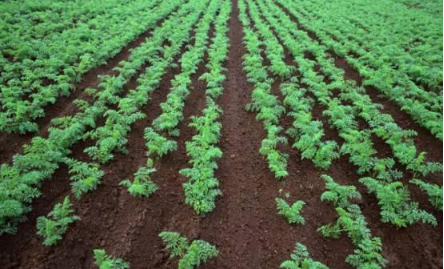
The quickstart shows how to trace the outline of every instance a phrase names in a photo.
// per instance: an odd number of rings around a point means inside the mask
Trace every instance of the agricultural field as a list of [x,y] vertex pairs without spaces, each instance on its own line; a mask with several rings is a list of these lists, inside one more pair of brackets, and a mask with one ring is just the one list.
[[273,268],[302,269],[440,269],[443,265],[443,3],[435,0],[173,0],[167,1],[155,0],[4,0],[0,5],[0,268],[5,269],[143,269],[268,269]]

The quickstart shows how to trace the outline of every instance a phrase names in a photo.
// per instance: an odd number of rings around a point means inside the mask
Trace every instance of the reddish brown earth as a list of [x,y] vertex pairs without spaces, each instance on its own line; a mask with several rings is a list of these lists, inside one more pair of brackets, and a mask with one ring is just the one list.
[[[223,95],[217,101],[223,110],[221,148],[224,153],[216,173],[223,195],[217,199],[217,209],[204,216],[199,216],[185,203],[182,184],[187,179],[179,174],[179,170],[188,166],[185,144],[196,133],[189,125],[191,116],[200,114],[205,105],[205,83],[197,79],[205,71],[206,55],[193,78],[193,85],[184,110],[185,119],[180,126],[181,135],[178,139],[178,150],[167,156],[156,164],[157,171],[153,179],[161,188],[146,200],[130,196],[125,188],[118,185],[120,181],[131,176],[147,159],[143,131],[161,112],[159,103],[165,101],[174,75],[180,73],[180,67],[169,70],[143,110],[148,116],[134,124],[128,138],[128,155],[117,154],[113,161],[103,166],[105,175],[98,189],[73,202],[77,213],[82,219],[71,226],[59,245],[44,248],[41,238],[36,235],[35,221],[38,216],[45,215],[71,191],[66,167],[61,167],[51,179],[43,183],[41,197],[35,200],[27,221],[20,224],[17,235],[4,235],[0,237],[0,267],[7,269],[61,269],[94,268],[92,249],[103,248],[109,253],[130,262],[131,268],[164,269],[177,267],[177,260],[170,260],[158,235],[160,231],[177,231],[192,239],[202,239],[217,245],[220,255],[198,268],[211,269],[223,269],[278,268],[282,261],[289,258],[296,242],[305,244],[314,259],[323,262],[333,269],[353,268],[344,261],[355,247],[344,234],[337,240],[324,238],[315,230],[321,225],[335,221],[336,214],[331,204],[319,201],[325,185],[320,177],[323,172],[315,167],[309,160],[301,160],[300,154],[289,145],[281,148],[289,154],[288,179],[278,182],[269,170],[266,161],[259,152],[261,141],[266,136],[262,123],[256,120],[254,115],[243,108],[250,102],[253,86],[246,81],[246,75],[242,68],[242,56],[247,52],[242,42],[243,34],[242,25],[238,18],[237,0],[233,0],[233,12],[229,24],[230,49]],[[442,213],[432,208],[423,193],[417,187],[409,185],[413,200],[418,201],[421,207],[434,214],[439,221],[438,227],[419,224],[403,229],[397,229],[380,221],[378,204],[374,195],[367,194],[346,155],[335,161],[328,173],[339,183],[356,185],[364,197],[360,204],[373,235],[381,237],[383,244],[383,254],[389,261],[387,268],[421,268],[425,269],[442,268]],[[127,47],[106,65],[88,73],[73,95],[60,101],[48,111],[47,116],[41,123],[43,134],[48,127],[51,118],[76,112],[71,101],[82,96],[84,88],[98,85],[98,74],[110,74],[119,61],[127,58],[130,53],[129,48],[136,47],[147,37],[148,32]],[[442,162],[442,143],[412,121],[410,117],[385,98],[379,96],[375,89],[367,89],[373,101],[384,105],[384,112],[389,113],[401,127],[413,129],[418,132],[415,142],[419,149],[427,151],[431,160]],[[307,203],[302,213],[306,220],[305,225],[290,225],[277,213],[274,199],[289,192],[291,202],[302,199]],[[0,139],[0,159],[2,163],[9,161],[31,137],[2,135]],[[322,115],[323,106],[314,104],[313,118],[323,121],[327,138],[343,143],[335,129],[329,128],[327,119]],[[345,79],[361,80],[359,73],[352,69],[344,59],[336,58],[337,66],[345,70]],[[384,141],[373,138],[375,148],[383,155],[392,155]],[[91,143],[87,141],[77,145],[73,150],[73,157],[87,159],[82,150]],[[282,100],[279,90],[280,81],[276,80],[271,91]],[[442,185],[442,175],[434,175],[425,179]],[[288,128],[291,124],[291,117],[283,116],[280,124]],[[126,85],[127,90],[138,86],[134,78]],[[287,54],[287,63],[293,64]]]

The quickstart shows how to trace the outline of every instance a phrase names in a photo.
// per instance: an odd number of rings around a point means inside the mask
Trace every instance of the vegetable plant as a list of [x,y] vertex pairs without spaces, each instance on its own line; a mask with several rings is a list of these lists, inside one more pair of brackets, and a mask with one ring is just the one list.
[[175,232],[161,232],[159,235],[164,242],[166,249],[170,251],[170,258],[178,257],[180,258],[178,266],[179,269],[192,269],[197,267],[208,260],[217,256],[218,252],[217,248],[205,241],[199,240],[193,240],[190,244],[186,238]]
[[129,263],[126,262],[120,258],[115,258],[107,254],[106,254],[105,250],[101,249],[94,249],[93,253],[94,257],[95,265],[99,267],[99,269],[128,269],[130,268]]
[[281,215],[285,216],[289,223],[292,224],[296,223],[299,224],[304,224],[305,220],[303,216],[301,215],[301,211],[306,202],[302,201],[297,201],[291,205],[290,205],[284,200],[280,198],[276,198],[275,200],[277,205],[278,213],[280,215]]
[[150,178],[150,174],[155,173],[156,169],[148,166],[144,166],[139,168],[139,169],[134,175],[134,180],[131,182],[130,180],[126,179],[121,182],[120,185],[127,187],[130,194],[136,197],[148,197],[156,191],[158,187]]
[[313,260],[310,256],[307,250],[306,246],[300,243],[296,243],[296,246],[294,252],[290,255],[291,259],[287,260],[282,263],[281,262],[280,268],[289,269],[328,269],[328,267],[320,262]]
[[43,245],[50,246],[54,245],[62,239],[62,237],[66,232],[70,224],[80,219],[77,215],[73,215],[74,211],[75,210],[71,209],[72,205],[68,197],[66,197],[62,203],[57,203],[47,217],[42,216],[37,219],[37,234],[44,237]]

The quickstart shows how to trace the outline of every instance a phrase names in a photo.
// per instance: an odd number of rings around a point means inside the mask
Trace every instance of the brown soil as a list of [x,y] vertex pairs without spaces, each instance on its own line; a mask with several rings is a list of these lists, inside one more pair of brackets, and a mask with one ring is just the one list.
[[[319,200],[324,188],[321,170],[315,168],[310,160],[301,160],[300,153],[289,145],[281,147],[289,155],[288,170],[290,174],[284,181],[275,180],[259,150],[262,139],[266,136],[262,123],[255,119],[255,114],[244,109],[251,99],[252,85],[246,81],[246,75],[242,68],[242,57],[245,53],[242,25],[238,18],[237,0],[233,0],[233,10],[229,25],[230,48],[223,94],[217,102],[223,108],[221,147],[223,154],[216,175],[219,180],[223,195],[217,199],[216,210],[204,216],[198,216],[185,202],[182,184],[187,179],[179,174],[179,170],[188,166],[185,144],[196,132],[189,125],[191,116],[200,114],[205,105],[205,83],[197,79],[205,72],[206,55],[193,78],[191,92],[186,101],[184,113],[185,119],[180,125],[181,134],[177,140],[179,149],[156,163],[157,170],[152,179],[161,188],[148,199],[133,198],[118,182],[129,177],[146,161],[143,131],[161,112],[159,104],[165,101],[174,75],[180,72],[179,66],[169,70],[143,110],[148,116],[134,124],[128,138],[128,155],[116,154],[113,161],[102,167],[105,175],[98,189],[73,202],[81,220],[71,225],[60,244],[45,248],[36,234],[35,222],[37,217],[48,213],[56,202],[60,202],[71,191],[66,167],[61,167],[52,178],[42,185],[42,197],[35,200],[27,221],[19,225],[18,234],[0,236],[0,267],[7,269],[27,269],[94,268],[92,250],[103,247],[108,253],[127,260],[133,269],[177,268],[177,260],[170,260],[158,235],[162,231],[177,231],[192,239],[203,239],[218,246],[219,256],[198,268],[221,269],[278,268],[280,263],[289,258],[296,242],[305,244],[314,259],[321,261],[333,269],[353,268],[344,261],[355,247],[344,234],[338,239],[326,239],[315,230],[321,225],[335,221],[337,215],[331,204]],[[383,244],[383,254],[389,261],[387,268],[442,268],[442,213],[432,208],[423,193],[414,186],[409,186],[413,199],[419,202],[421,207],[434,214],[439,220],[438,228],[420,224],[401,229],[381,223],[376,198],[367,193],[346,155],[334,162],[328,172],[338,183],[355,185],[364,196],[360,204],[373,235],[381,237]],[[136,47],[146,38],[145,34],[126,48],[107,64],[87,74],[71,96],[60,101],[47,111],[47,117],[40,122],[44,134],[47,129],[51,118],[76,112],[71,100],[81,97],[85,88],[97,85],[99,74],[110,74],[119,61],[128,58],[130,47]],[[391,114],[401,127],[415,130],[419,133],[414,142],[420,150],[427,151],[431,160],[442,162],[442,144],[414,123],[409,116],[371,89],[366,89],[373,100],[384,105],[384,112]],[[290,225],[276,212],[275,197],[284,197],[285,193],[290,193],[290,202],[303,199],[306,203],[302,213],[306,221],[305,225]],[[0,142],[0,162],[7,162],[31,137],[2,135]],[[335,129],[328,128],[328,122],[322,114],[323,107],[315,103],[313,117],[323,122],[327,139],[336,140],[340,146],[342,142]],[[338,58],[337,65],[345,70],[347,79],[361,80],[359,74]],[[73,157],[87,159],[82,151],[91,141],[79,143],[73,150]],[[376,148],[384,155],[392,154],[383,141],[373,138]],[[280,79],[273,84],[272,93],[282,99],[279,89]],[[284,116],[281,120],[281,126],[290,127],[292,118]],[[426,179],[442,184],[442,176],[435,175]],[[137,81],[128,83],[127,89],[137,87]]]

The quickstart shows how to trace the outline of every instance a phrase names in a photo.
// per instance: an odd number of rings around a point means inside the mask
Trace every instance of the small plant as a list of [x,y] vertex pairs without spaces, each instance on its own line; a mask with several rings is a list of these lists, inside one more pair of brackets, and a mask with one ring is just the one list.
[[103,176],[105,172],[101,171],[99,165],[92,163],[92,164],[79,161],[71,159],[67,159],[66,163],[69,167],[69,172],[71,176],[70,178],[73,182],[71,183],[73,195],[78,199],[80,199],[81,195],[90,191],[95,190],[100,182],[100,180]]
[[177,142],[168,139],[157,133],[154,129],[150,128],[146,128],[144,131],[144,137],[146,141],[146,145],[148,149],[147,154],[149,156],[154,156],[158,158],[160,158],[167,154],[176,150],[177,148]]
[[296,243],[296,246],[294,251],[291,255],[291,260],[287,260],[283,262],[280,266],[280,268],[291,269],[327,269],[329,268],[325,265],[321,263],[310,258],[306,246],[300,243]]
[[162,232],[159,235],[162,239],[167,247],[165,248],[171,252],[170,256],[171,258],[178,257],[182,257],[186,251],[188,247],[188,242],[186,238],[181,236],[179,233],[175,232]]
[[59,203],[55,205],[54,209],[48,214],[48,218],[43,216],[39,217],[37,220],[37,234],[44,237],[43,245],[48,246],[55,245],[58,241],[62,239],[63,234],[67,231],[69,224],[70,224],[80,219],[78,216],[71,214],[75,211],[71,207],[72,205],[68,197],[65,197],[63,203]]
[[134,174],[134,178],[133,182],[127,179],[123,180],[120,185],[127,187],[130,194],[136,197],[148,197],[156,191],[158,187],[150,178],[150,174],[154,173],[157,169],[144,166],[139,168],[139,170]]
[[345,207],[351,204],[349,200],[354,199],[361,199],[361,195],[357,190],[355,186],[345,186],[337,184],[330,176],[326,175],[321,176],[326,182],[326,191],[322,193],[321,198],[322,201],[327,200],[331,202],[338,207]]
[[126,269],[130,268],[129,264],[123,260],[119,258],[115,258],[106,254],[105,250],[101,249],[96,249],[92,252],[94,252],[94,256],[95,264],[96,265],[101,269]]
[[367,223],[360,209],[355,203],[344,208],[337,207],[336,210],[339,217],[334,224],[329,224],[321,226],[318,230],[325,237],[331,237],[337,239],[342,232],[347,232],[349,237],[356,245],[364,239],[370,237],[371,233],[367,227]]
[[379,237],[374,237],[372,238],[367,238],[363,239],[361,243],[359,243],[358,248],[354,250],[354,254],[349,255],[346,259],[347,262],[353,266],[359,269],[375,269],[384,267],[387,263],[387,262],[380,253],[382,252],[382,243]]
[[267,137],[262,140],[260,149],[260,153],[266,157],[269,165],[269,168],[274,174],[277,179],[281,179],[288,176],[287,163],[288,155],[280,152],[278,149],[278,144],[287,144],[287,140],[284,136],[279,136],[279,132],[283,129],[271,124],[267,126]]
[[300,213],[305,203],[304,201],[297,201],[290,206],[286,201],[280,198],[276,198],[275,200],[277,205],[278,213],[279,214],[285,216],[290,224],[296,223],[298,224],[302,224],[302,226],[305,222],[305,219],[301,215]]
[[192,269],[197,267],[201,264],[205,262],[209,259],[217,256],[218,252],[217,248],[207,242],[200,240],[194,240],[190,245],[186,238],[175,232],[161,232],[159,235],[165,243],[166,247],[171,253],[169,258],[180,257],[178,268],[181,269]]

